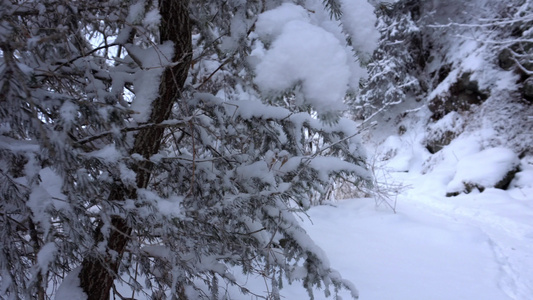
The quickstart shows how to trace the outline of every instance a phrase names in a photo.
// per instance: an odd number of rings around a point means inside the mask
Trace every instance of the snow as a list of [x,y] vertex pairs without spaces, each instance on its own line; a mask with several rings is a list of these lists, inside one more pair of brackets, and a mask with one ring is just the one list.
[[496,147],[487,149],[475,154],[467,156],[459,161],[457,167],[457,171],[452,181],[448,184],[447,189],[448,193],[461,192],[465,190],[465,185],[472,185],[484,187],[493,187],[507,175],[507,173],[517,168],[519,164],[518,156],[511,150],[503,147]]
[[438,131],[441,132],[449,131],[456,132],[460,132],[463,127],[465,126],[465,122],[464,117],[460,114],[454,111],[452,111],[444,116],[443,118],[434,123],[429,126],[432,132]]
[[156,98],[158,94],[160,78],[164,71],[166,66],[171,64],[174,50],[172,42],[165,42],[163,44],[144,49],[134,45],[129,45],[126,47],[130,58],[138,64],[140,68],[134,75],[135,97],[130,107],[135,113],[133,119],[138,122],[145,122],[149,119],[151,112],[151,104]]
[[80,285],[80,281],[78,277],[81,267],[78,267],[70,272],[63,281],[58,290],[56,294],[55,300],[74,300],[72,299],[81,300],[86,300],[88,297],[79,286]]
[[326,182],[329,181],[330,176],[335,172],[345,171],[348,172],[355,172],[359,176],[364,177],[362,178],[368,177],[368,172],[361,167],[345,161],[335,157],[318,156],[309,159],[309,165],[314,169],[319,171],[317,177],[321,180]]
[[142,22],[144,27],[151,30],[155,30],[159,25],[161,21],[161,16],[158,9],[154,9],[148,12],[147,12]]
[[[163,198],[158,196],[157,194],[145,189],[139,189],[138,192],[139,198],[143,199],[144,197],[145,201],[154,203],[155,205],[163,215],[171,217],[182,217],[181,205],[180,207],[183,197],[177,196],[172,196],[168,198]],[[134,201],[128,199],[128,208],[132,209],[136,208]],[[148,214],[151,212],[145,212]]]
[[275,9],[267,11],[259,15],[256,24],[256,33],[262,40],[271,41],[282,34],[283,29],[286,24],[292,21],[309,21],[308,12],[303,7],[290,3],[284,3]]
[[[352,48],[347,45],[345,33],[341,30],[342,26],[340,22],[331,19],[321,8],[323,4],[319,1],[306,1],[306,8],[290,3],[285,3],[278,7],[260,14],[256,23],[255,32],[260,40],[255,42],[249,61],[255,68],[256,75],[255,82],[266,96],[275,96],[297,86],[296,94],[301,93],[303,97],[296,97],[297,105],[310,105],[320,113],[344,109],[343,100],[349,87],[356,91],[359,79],[367,75],[354,56]],[[360,54],[364,53],[368,55],[375,48],[379,34],[376,29],[368,24],[374,24],[375,18],[372,6],[365,1],[353,1],[345,0],[343,5],[348,10],[343,20],[346,32],[352,37],[354,49]]]
[[271,186],[276,186],[276,182],[274,177],[271,172],[271,167],[269,167],[265,161],[259,161],[249,165],[243,166],[239,166],[236,171],[237,174],[241,181],[245,182],[251,180],[249,179],[257,178],[261,180],[261,182],[267,184]]
[[511,182],[511,186],[519,188],[533,188],[533,168],[530,168],[530,169],[522,171],[517,173],[513,181]]
[[150,245],[142,247],[142,251],[153,257],[166,258],[171,257],[172,254],[171,249],[165,246],[159,245]]
[[450,73],[436,88],[432,90],[430,94],[428,95],[428,99],[433,99],[438,96],[448,91],[453,83],[455,83],[451,81],[458,77],[459,71],[460,70],[455,69],[450,72]]
[[145,11],[144,7],[145,3],[142,1],[140,1],[130,6],[128,15],[126,19],[128,23],[132,24],[136,23],[141,20]]
[[[42,246],[37,255],[37,263],[40,269],[45,271],[48,270],[48,265],[53,262],[58,251],[57,246],[52,242],[51,242]],[[43,272],[44,275],[47,272]]]
[[222,36],[222,42],[220,46],[221,50],[227,53],[236,51],[239,46],[239,42],[246,36],[250,26],[249,22],[246,18],[244,10],[237,10],[231,19],[230,28],[230,36]]
[[[48,211],[52,209],[62,209],[67,207],[66,200],[65,202],[66,196],[61,192],[63,183],[62,178],[53,171],[52,169],[47,167],[39,171],[40,184],[32,186],[31,193],[26,204],[31,210],[33,215],[33,221],[39,224],[43,229],[45,236],[48,235],[51,226]],[[29,172],[29,169],[33,167],[31,162],[26,165],[26,171]]]
[[[472,259],[483,262],[481,266],[492,267],[484,274],[476,275],[472,274],[472,278],[482,279],[493,278],[483,284],[483,290],[478,290],[472,297],[460,296],[450,299],[510,299],[525,300],[529,298],[533,291],[533,272],[530,267],[533,263],[533,226],[530,221],[533,216],[533,208],[531,188],[512,188],[506,191],[495,189],[487,189],[482,193],[473,193],[452,198],[446,198],[441,194],[434,191],[443,189],[442,173],[437,172],[421,177],[415,174],[405,181],[410,183],[413,188],[400,198],[400,210],[404,210],[413,205],[426,209],[451,224],[460,224],[465,226],[463,233],[477,231],[480,237],[487,241],[481,246],[492,251],[492,256],[486,257],[477,256]],[[467,273],[475,273],[477,269],[473,269],[468,265],[463,266],[458,265],[455,270]],[[468,244],[458,244],[454,246],[465,252],[471,250],[474,245]],[[411,201],[402,206],[402,201]]]
[[[304,221],[304,227],[311,237],[326,253],[332,267],[337,269],[343,277],[353,282],[360,293],[360,299],[372,300],[393,299],[426,300],[473,299],[496,300],[527,300],[533,292],[533,271],[530,267],[533,263],[533,225],[530,221],[533,217],[533,198],[522,194],[522,199],[510,196],[518,191],[513,189],[508,191],[489,189],[480,194],[470,194],[452,198],[436,194],[433,190],[443,190],[445,183],[438,179],[441,174],[437,172],[422,176],[418,173],[392,172],[392,176],[399,182],[409,185],[409,189],[398,196],[399,207],[396,214],[384,206],[376,207],[374,200],[368,198],[343,200],[331,206],[314,207],[309,212],[310,221]],[[281,295],[287,299],[303,299],[306,293],[298,281],[281,289]],[[248,281],[248,287],[254,287],[258,290],[265,289],[259,279]],[[321,291],[315,291],[315,299],[333,299],[324,296]],[[347,292],[341,292],[342,299],[351,299]]]
[[[317,111],[322,112],[342,109],[344,96],[347,90],[351,72],[347,66],[347,55],[339,40],[330,33],[320,27],[298,20],[287,23],[284,27],[281,34],[272,44],[271,48],[267,51],[262,60],[256,67],[256,75],[255,82],[264,93],[268,94],[286,90],[300,82],[302,91],[305,98],[305,104],[311,104]],[[304,103],[296,103],[300,105]]]
[[[306,228],[311,236],[327,252],[333,267],[337,267],[343,276],[354,282],[359,290],[361,299],[503,299],[511,299],[499,287],[500,266],[493,252],[490,240],[479,228],[453,220],[449,217],[436,215],[426,208],[413,205],[402,205],[398,214],[384,209],[376,209],[372,199],[354,199],[341,202],[337,207],[323,207],[314,209],[309,213],[314,225],[307,224]],[[400,203],[410,199],[400,197]]]
[[77,116],[78,106],[73,103],[69,101],[65,101],[60,108],[59,112],[60,112],[62,118],[67,124],[71,122],[74,122]]
[[[322,1],[309,0],[299,5],[285,3],[258,16],[254,33],[260,40],[254,42],[252,51],[248,61],[254,67],[256,76],[254,81],[266,97],[275,97],[285,92],[292,91],[296,96],[296,105],[310,105],[320,114],[344,109],[343,100],[349,89],[356,92],[360,78],[366,77],[366,72],[357,61],[366,62],[376,47],[380,34],[374,26],[376,19],[373,6],[365,0],[341,0],[342,9],[344,13],[340,21],[332,20],[323,7]],[[351,46],[346,43],[347,35],[351,39]],[[354,49],[358,57],[354,57]]]
[[281,119],[290,116],[291,112],[284,108],[280,107],[276,107],[268,105],[264,105],[256,101],[250,101],[243,100],[235,102],[228,101],[228,108],[231,115],[239,116],[245,119],[256,118],[263,118],[267,119],[270,118]]
[[93,151],[87,154],[89,156],[95,157],[100,159],[105,162],[110,163],[116,163],[122,156],[122,155],[118,149],[116,149],[115,145],[111,144],[105,146],[101,149]]
[[369,26],[369,24],[375,24],[377,20],[374,10],[375,9],[370,3],[365,0],[342,0],[341,5],[343,13],[341,17],[346,30],[352,39],[352,42],[356,49],[364,53],[369,57],[376,48],[377,48],[380,34],[374,26]]

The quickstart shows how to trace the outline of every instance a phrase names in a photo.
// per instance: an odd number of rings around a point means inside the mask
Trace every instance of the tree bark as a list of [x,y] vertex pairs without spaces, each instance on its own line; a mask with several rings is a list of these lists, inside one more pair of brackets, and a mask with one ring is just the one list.
[[[149,123],[160,123],[169,118],[173,105],[180,97],[190,66],[192,54],[191,31],[188,7],[189,0],[159,0],[159,7],[162,18],[160,28],[160,38],[161,42],[169,40],[174,43],[174,61],[179,63],[165,70],[161,79],[158,98],[153,103]],[[111,219],[111,231],[107,240],[108,253],[104,257],[88,256],[82,261],[82,268],[79,275],[80,286],[87,295],[89,300],[104,300],[109,299],[111,289],[119,267],[120,261],[134,229],[129,226],[124,219],[116,216]],[[159,151],[162,141],[165,128],[154,126],[147,128],[141,129],[136,136],[131,153],[137,153],[148,159]],[[136,180],[137,188],[147,188],[151,174],[151,166],[147,164],[141,164],[136,169]],[[109,201],[123,201],[128,197],[135,197],[137,191],[133,190],[126,191],[120,184],[112,189],[109,197]],[[95,233],[97,242],[104,240],[99,227]],[[118,254],[114,259],[109,252]]]

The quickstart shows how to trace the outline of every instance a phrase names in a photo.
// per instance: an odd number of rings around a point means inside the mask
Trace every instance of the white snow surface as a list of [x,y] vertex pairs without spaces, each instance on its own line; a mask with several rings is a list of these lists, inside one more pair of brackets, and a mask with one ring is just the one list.
[[493,187],[509,172],[518,167],[519,161],[518,156],[512,150],[501,147],[497,147],[487,149],[475,154],[467,156],[459,161],[457,167],[457,171],[453,179],[447,186],[447,191],[451,193],[462,192],[465,188],[465,184],[469,184],[484,187]]
[[341,2],[343,14],[341,17],[343,22],[345,25],[345,29],[352,39],[352,43],[355,45],[356,49],[368,55],[371,55],[373,51],[377,48],[380,34],[374,26],[369,26],[369,24],[375,24],[377,20],[374,10],[375,8],[366,0],[342,0]]
[[78,276],[81,269],[81,267],[78,267],[70,272],[65,278],[62,283],[59,287],[56,295],[55,300],[86,300],[88,297],[79,286],[80,285],[80,281]]
[[145,122],[149,119],[152,109],[151,105],[158,94],[160,80],[166,66],[171,64],[174,50],[172,42],[166,42],[161,45],[157,45],[146,49],[133,45],[127,45],[128,54],[140,67],[139,71],[135,73],[134,81],[135,91],[135,97],[130,107],[135,113],[132,118],[138,122]]
[[267,11],[259,15],[256,24],[256,29],[255,31],[261,39],[268,41],[272,41],[281,34],[285,25],[290,22],[299,20],[308,22],[310,19],[306,10],[301,6],[290,3],[284,3],[275,9]]
[[[403,182],[412,184],[412,189],[398,197],[399,205],[396,214],[382,206],[376,208],[374,199],[354,199],[342,201],[334,207],[314,207],[309,214],[314,224],[306,223],[306,229],[318,244],[328,254],[332,267],[337,268],[343,276],[354,282],[359,290],[361,299],[435,299],[481,299],[496,300],[513,299],[528,300],[533,291],[533,272],[530,267],[533,263],[533,226],[530,221],[533,216],[532,201],[509,192],[492,189],[480,194],[448,198],[437,196],[430,189],[438,181],[427,178],[421,181],[420,177],[407,173],[395,173],[395,177]],[[285,296],[289,299],[297,299],[300,295],[294,285]],[[325,299],[321,294],[317,299]]]
[[[391,176],[398,182],[409,185],[409,189],[399,195],[396,214],[383,205],[377,207],[373,198],[341,200],[331,206],[314,207],[308,212],[312,221],[305,221],[304,227],[316,243],[325,251],[332,267],[340,272],[343,277],[353,282],[359,291],[360,299],[371,300],[395,299],[408,300],[453,300],[468,299],[501,300],[528,300],[533,293],[533,217],[533,188],[503,190],[489,189],[482,193],[463,195],[451,198],[436,194],[435,190],[443,190],[442,174],[437,173],[425,176],[416,173],[392,172]],[[281,289],[281,295],[286,299],[307,299],[306,293],[298,281]],[[247,278],[247,286],[258,291],[266,289],[259,278]],[[334,299],[317,290],[314,299]],[[352,299],[347,292],[341,292],[342,299]],[[236,291],[234,299],[241,299]]]
[[160,24],[161,20],[161,16],[158,9],[154,9],[148,12],[147,12],[145,17],[142,22],[143,26],[146,28],[151,30],[155,30]]
[[[354,282],[360,293],[360,299],[377,300],[388,299],[431,300],[467,299],[502,300],[508,299],[529,300],[533,293],[533,200],[533,166],[526,166],[508,191],[490,188],[481,193],[464,194],[447,199],[444,192],[453,172],[452,168],[448,170],[440,169],[425,175],[415,172],[389,172],[389,180],[405,186],[406,190],[397,196],[397,214],[382,204],[378,207],[373,199],[353,199],[340,201],[332,206],[314,207],[309,213],[312,222],[305,222],[304,227],[319,246],[323,248],[328,256],[332,267],[340,271],[344,277]],[[295,283],[281,292],[288,299],[300,299],[305,292]],[[327,299],[318,290],[316,299]],[[344,299],[350,299],[347,293],[342,295]]]

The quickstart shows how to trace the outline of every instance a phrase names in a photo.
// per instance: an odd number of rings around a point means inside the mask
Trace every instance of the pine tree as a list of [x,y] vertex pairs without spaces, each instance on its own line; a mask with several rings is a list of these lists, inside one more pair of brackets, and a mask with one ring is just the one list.
[[363,88],[352,108],[355,116],[362,119],[377,121],[384,126],[391,126],[387,122],[391,121],[395,122],[397,117],[403,113],[413,100],[420,101],[427,88],[426,78],[421,78],[426,62],[427,56],[426,52],[427,44],[420,29],[420,2],[416,0],[400,1],[393,4],[381,4],[377,10],[378,20],[377,27],[381,33],[380,43],[368,65],[369,74],[368,79],[364,84]]
[[[348,288],[356,298],[356,289],[329,266],[324,255],[302,229],[296,216],[310,207],[309,196],[324,193],[324,187],[336,176],[352,176],[362,183],[368,180],[363,154],[352,123],[339,117],[336,111],[320,111],[305,91],[305,82],[295,82],[288,88],[276,92],[260,90],[249,56],[259,41],[254,29],[258,14],[280,6],[279,1],[191,1],[182,0],[73,2],[62,0],[27,2],[0,1],[0,221],[0,237],[3,242],[0,254],[0,295],[14,299],[46,299],[75,286],[90,299],[109,299],[111,292],[125,298],[114,287],[118,283],[129,286],[134,296],[144,293],[153,298],[216,299],[222,296],[218,285],[233,284],[246,293],[251,292],[236,281],[231,270],[264,276],[270,283],[269,297],[278,298],[283,281],[302,281],[312,298],[312,288]],[[334,21],[342,14],[339,1],[324,1]]]

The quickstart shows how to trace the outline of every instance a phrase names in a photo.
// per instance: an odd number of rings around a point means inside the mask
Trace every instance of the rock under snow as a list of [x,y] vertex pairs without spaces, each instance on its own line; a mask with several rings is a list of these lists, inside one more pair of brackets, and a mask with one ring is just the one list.
[[509,184],[518,170],[519,164],[519,159],[516,153],[509,149],[501,147],[496,147],[487,149],[475,154],[467,156],[462,159],[458,162],[457,169],[454,177],[447,187],[447,192],[446,196],[456,196],[463,192],[469,193],[476,188],[481,192],[487,188],[496,188],[505,189]]

